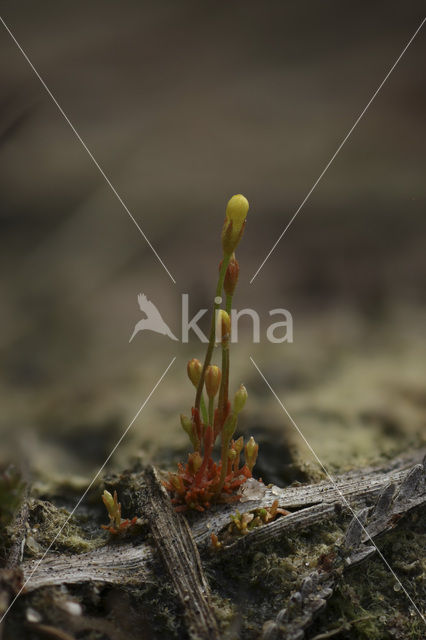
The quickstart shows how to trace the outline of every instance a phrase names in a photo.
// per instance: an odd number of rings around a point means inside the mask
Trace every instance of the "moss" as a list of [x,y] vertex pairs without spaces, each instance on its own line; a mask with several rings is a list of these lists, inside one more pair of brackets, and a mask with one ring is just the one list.
[[212,594],[212,603],[215,615],[219,628],[222,633],[226,633],[237,619],[237,608],[231,599],[221,597],[218,593]]
[[169,580],[165,578],[165,572],[161,562],[154,561],[151,568],[153,580],[145,583],[139,588],[128,589],[138,601],[140,609],[146,618],[146,624],[150,632],[149,637],[160,640],[178,640],[186,637],[181,621],[182,619],[182,612],[177,600],[174,590]]
[[[352,640],[419,640],[424,637],[424,628],[422,620],[393,576],[380,557],[376,555],[366,563],[347,571],[339,582],[326,610],[317,620],[312,635],[330,630],[331,619],[335,628],[346,624],[345,638]],[[396,529],[377,540],[378,547],[419,609],[425,601],[424,582],[426,565],[424,558],[424,551],[426,540],[426,510],[411,512]]]
[[[289,596],[299,588],[302,577],[312,568],[318,566],[318,558],[327,556],[339,542],[347,526],[347,519],[288,533],[275,543],[251,553],[246,549],[229,554],[218,552],[213,555],[207,569],[217,606],[223,608],[222,629],[233,629],[238,622],[240,636],[246,639],[257,638],[265,621],[275,618],[279,610],[284,607]],[[354,640],[420,640],[423,636],[423,623],[381,559],[377,555],[366,562],[345,572],[339,580],[327,607],[309,633],[309,637],[340,628],[338,637]],[[380,549],[420,609],[424,599],[422,588],[425,570],[422,551],[425,546],[425,513],[413,512],[392,532],[377,541]]]
[[37,500],[32,500],[30,504],[29,525],[30,531],[27,537],[25,550],[28,555],[36,556],[41,555],[55,538],[52,549],[57,551],[77,553],[87,552],[104,544],[106,536],[99,531],[99,535],[90,527],[83,528],[84,517],[69,516],[69,512],[64,508],[59,508],[47,501]]
[[21,475],[13,465],[9,465],[6,469],[0,469],[0,563],[3,563],[7,555],[7,550],[13,537],[13,531],[11,531],[9,526],[11,523],[14,515],[21,503],[23,497],[25,486],[22,480]]
[[[213,554],[207,570],[214,595],[227,609],[227,613],[222,622],[230,624],[234,620],[238,620],[240,627],[239,635],[247,640],[258,637],[264,622],[275,617],[293,591],[298,588],[301,577],[312,567],[316,566],[318,557],[330,550],[330,545],[334,544],[343,534],[345,528],[334,521],[322,525],[288,533],[273,543],[257,551],[237,550],[230,553],[220,551]],[[230,609],[229,601],[234,605]]]

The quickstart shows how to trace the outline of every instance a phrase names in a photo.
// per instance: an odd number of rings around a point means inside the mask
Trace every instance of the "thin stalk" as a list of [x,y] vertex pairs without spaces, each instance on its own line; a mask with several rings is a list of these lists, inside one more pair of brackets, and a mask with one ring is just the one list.
[[[204,378],[206,370],[210,363],[215,342],[215,333],[216,313],[221,304],[215,301],[214,304],[210,332],[209,341],[201,375],[198,385],[195,400],[195,410],[200,410],[200,406],[203,388],[204,386]],[[231,256],[232,255],[224,255],[217,284],[215,298],[221,297],[225,275]]]
[[205,425],[209,424],[208,417],[208,415],[204,398],[202,393],[201,397],[200,404],[201,413],[203,422]]
[[222,345],[222,373],[221,384],[219,393],[218,406],[218,413],[222,421],[223,421],[228,399],[229,371],[229,349],[228,345]]
[[209,398],[208,409],[208,424],[212,426],[213,428],[214,410],[214,397],[210,397],[212,398]]
[[215,495],[220,495],[223,488],[228,470],[228,452],[230,441],[231,443],[232,436],[230,436],[225,439],[224,440],[222,435],[221,454],[221,473],[218,487],[215,491]]
[[[229,369],[230,365],[229,342],[225,344],[222,344],[222,376],[219,394],[218,406],[219,412],[223,417],[228,402],[229,388]],[[226,295],[226,311],[229,316],[231,312],[233,295]],[[232,335],[231,333],[230,340]]]
[[[228,403],[229,385],[229,366],[230,362],[229,349],[229,340],[226,344],[222,344],[222,376],[218,403],[219,413],[221,414],[222,420]],[[219,495],[223,488],[228,468],[228,451],[230,440],[230,438],[224,439],[222,431],[221,456],[221,472],[219,484],[216,493]],[[232,300],[233,296],[228,294],[226,297],[226,311],[230,316],[232,305]],[[230,337],[231,340],[232,333]]]
[[221,472],[219,484],[215,494],[220,495],[224,485],[227,473],[227,466],[228,458],[227,454],[230,440],[226,442],[222,442],[221,453]]

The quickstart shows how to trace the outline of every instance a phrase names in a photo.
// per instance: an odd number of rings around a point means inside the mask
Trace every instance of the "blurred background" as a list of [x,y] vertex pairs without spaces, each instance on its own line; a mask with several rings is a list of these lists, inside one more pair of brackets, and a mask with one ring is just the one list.
[[[89,476],[102,463],[173,357],[177,359],[113,457],[115,467],[129,464],[135,455],[160,457],[165,450],[187,447],[176,416],[189,410],[194,396],[184,370],[189,357],[202,357],[203,347],[193,335],[188,346],[153,333],[139,333],[129,345],[129,337],[141,316],[136,295],[143,291],[156,305],[176,335],[180,335],[181,293],[189,293],[193,313],[211,303],[220,255],[220,234],[226,202],[234,193],[244,193],[252,204],[245,235],[238,252],[241,274],[234,306],[256,308],[262,320],[261,343],[252,344],[250,322],[241,323],[241,339],[232,352],[234,389],[243,380],[250,394],[241,429],[261,440],[260,474],[276,483],[305,478],[313,458],[248,359],[251,354],[321,459],[333,470],[368,464],[419,444],[426,417],[425,363],[426,269],[425,235],[426,33],[421,31],[337,158],[253,283],[250,279],[423,18],[423,2],[358,3],[258,2],[36,2],[3,0],[2,17],[163,260],[176,282],[171,280],[99,172],[4,27],[0,29],[1,81],[0,118],[1,260],[1,459],[20,451],[41,476]],[[266,339],[270,308],[288,308],[294,320],[294,342],[272,345]]]

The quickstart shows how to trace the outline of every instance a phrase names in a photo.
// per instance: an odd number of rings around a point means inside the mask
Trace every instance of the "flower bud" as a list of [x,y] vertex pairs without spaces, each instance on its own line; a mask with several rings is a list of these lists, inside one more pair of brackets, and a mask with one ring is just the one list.
[[245,222],[249,207],[249,204],[247,200],[243,195],[239,194],[232,197],[229,201],[226,210],[226,216],[224,226],[222,232],[222,246],[225,255],[231,255],[235,250],[241,238]]
[[229,442],[231,439],[236,429],[237,423],[237,416],[232,413],[227,418],[223,426],[222,432],[223,436],[223,440]]
[[258,445],[252,436],[245,447],[245,460],[248,468],[252,471],[256,461],[258,453]]
[[169,478],[170,482],[170,483],[176,492],[180,493],[184,493],[185,489],[182,478],[179,475],[175,474],[170,474]]
[[221,371],[218,366],[214,365],[209,365],[206,370],[205,377],[205,382],[207,394],[210,399],[215,397],[219,389],[221,381]]
[[240,454],[244,446],[244,443],[242,435],[241,437],[236,440],[234,444],[234,449],[236,450],[237,454]]
[[182,414],[181,413],[180,419],[181,425],[183,429],[187,434],[188,435],[191,442],[194,447],[194,449],[197,448],[197,438],[195,434],[194,425],[190,418]]
[[199,452],[194,452],[188,456],[188,465],[191,470],[194,474],[197,473],[200,468],[202,464],[203,460]]
[[243,384],[241,384],[234,397],[234,402],[233,409],[236,414],[240,413],[244,407],[248,396],[247,390]]
[[229,340],[231,332],[231,320],[229,314],[225,310],[221,309],[217,312],[216,321],[216,333],[218,342],[227,343]]
[[235,257],[235,255],[233,254],[228,265],[224,281],[224,290],[226,294],[232,296],[236,287],[238,281],[239,273],[239,264]]
[[201,376],[202,370],[202,364],[198,359],[194,358],[188,362],[187,367],[187,373],[190,380],[195,387],[197,387]]
[[102,499],[109,513],[113,511],[115,506],[113,497],[109,491],[105,490],[104,491],[102,497]]
[[237,451],[234,449],[229,449],[227,455],[229,460],[232,462],[236,459],[237,455]]
[[239,194],[231,197],[227,205],[226,210],[226,217],[233,222],[234,228],[236,232],[240,231],[245,220],[249,209],[249,204],[247,199],[243,195]]
[[193,430],[193,424],[190,418],[182,414],[181,413],[180,418],[181,425],[184,431],[189,435],[191,435]]

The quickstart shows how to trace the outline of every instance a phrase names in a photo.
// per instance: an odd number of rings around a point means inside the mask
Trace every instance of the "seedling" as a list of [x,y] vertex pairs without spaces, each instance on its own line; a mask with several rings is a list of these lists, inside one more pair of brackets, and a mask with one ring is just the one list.
[[[238,536],[243,536],[249,533],[256,528],[272,522],[278,515],[285,516],[290,514],[290,512],[278,506],[278,500],[275,500],[270,507],[258,508],[242,514],[237,510],[235,514],[230,516],[231,522],[227,530],[227,535]],[[213,549],[217,551],[221,550],[224,546],[223,540],[220,541],[217,535],[213,533],[211,535],[211,544]]]
[[[239,500],[238,490],[252,474],[259,447],[251,437],[245,447],[243,438],[233,439],[237,426],[238,415],[243,409],[247,399],[247,391],[242,384],[235,393],[232,404],[229,399],[229,382],[231,325],[230,316],[233,298],[239,275],[239,265],[235,256],[235,251],[244,231],[249,204],[244,195],[235,195],[228,202],[222,233],[223,256],[219,266],[219,275],[213,305],[209,340],[203,364],[195,357],[187,363],[187,375],[196,389],[194,405],[191,410],[191,417],[180,415],[181,426],[188,436],[193,447],[186,464],[179,463],[177,473],[170,473],[165,485],[172,495],[172,501],[177,511],[192,509],[203,511],[214,503],[235,501]],[[211,363],[215,344],[221,344],[221,368]],[[215,462],[212,455],[216,440],[220,440],[220,461]],[[245,464],[240,465],[240,458],[244,451]]]
[[228,530],[232,534],[237,533],[243,535],[247,534],[253,529],[273,521],[278,515],[289,515],[290,512],[284,509],[278,507],[278,500],[275,500],[270,507],[261,508],[257,508],[252,511],[242,514],[240,514],[237,510],[235,515],[230,515],[231,523]]
[[109,525],[101,525],[102,528],[108,530],[111,534],[115,535],[126,532],[137,523],[137,517],[130,519],[121,519],[121,504],[118,500],[117,493],[115,490],[113,496],[106,489],[101,497],[108,512],[110,522]]

